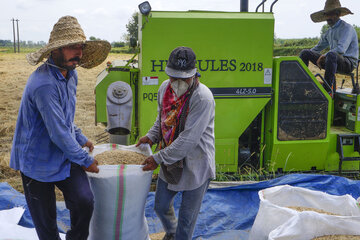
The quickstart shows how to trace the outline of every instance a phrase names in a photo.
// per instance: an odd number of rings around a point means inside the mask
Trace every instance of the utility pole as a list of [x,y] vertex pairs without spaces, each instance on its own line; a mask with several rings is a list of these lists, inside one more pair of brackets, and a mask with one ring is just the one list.
[[15,19],[14,18],[12,19],[11,20],[13,24],[13,32],[14,46],[14,53],[16,53],[16,49],[15,34],[15,24],[14,26]]
[[20,49],[19,36],[19,30],[18,21],[20,20],[16,19],[17,25],[17,35],[18,49],[18,53],[20,53]]

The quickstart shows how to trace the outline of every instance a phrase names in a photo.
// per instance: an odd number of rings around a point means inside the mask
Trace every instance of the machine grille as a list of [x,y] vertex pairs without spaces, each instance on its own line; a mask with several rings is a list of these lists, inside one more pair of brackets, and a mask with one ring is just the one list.
[[279,99],[278,112],[278,140],[286,141],[293,140],[309,140],[322,139],[326,138],[327,128],[328,100],[311,78],[297,61],[284,61],[280,63]]

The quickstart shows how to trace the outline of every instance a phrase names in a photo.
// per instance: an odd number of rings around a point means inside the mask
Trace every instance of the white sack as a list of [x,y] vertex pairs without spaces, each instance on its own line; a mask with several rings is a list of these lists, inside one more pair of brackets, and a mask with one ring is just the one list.
[[[110,240],[114,239],[131,240],[149,240],[148,227],[145,216],[145,205],[151,182],[152,171],[143,172],[141,165],[99,165],[100,172],[98,174],[92,173],[88,173],[89,178],[95,201],[94,208],[94,212],[90,224],[90,231],[89,240]],[[152,154],[151,150],[148,144],[142,145],[138,149],[134,145],[130,146],[126,146],[110,144],[102,144],[94,147],[93,155],[101,153],[105,151],[119,149],[137,152],[148,156]]]
[[259,192],[260,204],[259,209],[249,236],[249,240],[266,240],[271,231],[283,224],[288,220],[300,212],[287,207],[291,206],[314,208],[344,216],[360,216],[360,211],[356,203],[357,203],[355,199],[349,195],[337,196],[318,191],[311,190],[299,187],[294,187],[287,185],[283,185],[265,189],[260,191]]
[[[35,228],[28,228],[18,225],[18,223],[20,220],[25,210],[24,208],[20,207],[16,207],[14,208],[0,211],[0,240],[38,240],[38,237]],[[61,239],[65,239],[65,235],[64,234],[60,234]]]
[[322,214],[316,212],[310,211],[306,211],[298,214],[294,216],[282,225],[272,231],[269,235],[269,240],[309,240],[314,238],[323,236],[328,235],[360,235],[360,216],[337,216]]

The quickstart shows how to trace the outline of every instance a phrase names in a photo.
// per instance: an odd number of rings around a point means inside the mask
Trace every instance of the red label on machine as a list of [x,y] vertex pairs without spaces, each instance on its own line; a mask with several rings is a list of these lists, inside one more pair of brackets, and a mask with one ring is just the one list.
[[158,85],[159,81],[159,78],[157,77],[143,77],[142,80],[142,84],[145,85]]

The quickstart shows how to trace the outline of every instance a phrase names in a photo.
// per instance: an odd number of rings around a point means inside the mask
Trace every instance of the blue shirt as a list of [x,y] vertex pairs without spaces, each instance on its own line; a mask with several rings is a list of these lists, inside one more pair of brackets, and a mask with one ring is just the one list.
[[342,20],[339,20],[323,34],[319,42],[312,50],[318,52],[323,50],[328,47],[330,47],[330,51],[335,52],[346,57],[348,57],[351,62],[353,67],[356,68],[359,55],[358,39],[357,34],[354,27]]
[[[29,177],[42,182],[51,182],[63,180],[70,176],[70,172],[71,162],[87,167],[91,165],[94,159],[81,147],[87,142],[87,138],[82,134],[80,129],[75,126],[74,121],[76,98],[76,91],[78,79],[76,70],[68,71],[67,79],[63,77],[60,71],[56,68],[45,63],[35,70],[29,78],[23,93],[18,116],[13,142],[10,161],[10,167],[16,170],[20,170],[23,174]],[[50,58],[48,62],[54,64]]]

